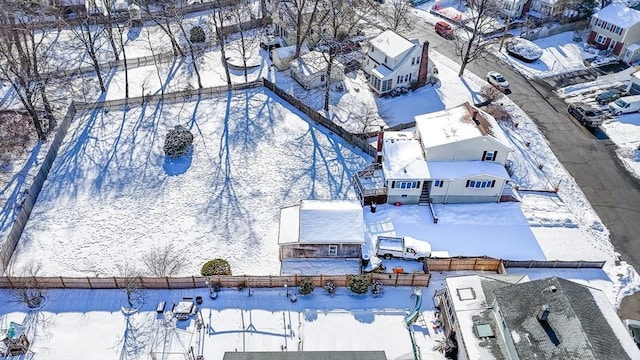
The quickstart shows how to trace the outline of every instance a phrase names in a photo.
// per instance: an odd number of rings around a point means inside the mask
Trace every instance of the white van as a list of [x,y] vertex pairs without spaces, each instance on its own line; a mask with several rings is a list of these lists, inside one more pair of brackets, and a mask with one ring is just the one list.
[[608,107],[609,107],[609,111],[613,114],[617,116],[623,114],[635,112],[640,110],[640,95],[633,96],[628,96],[620,98],[614,102],[610,103]]

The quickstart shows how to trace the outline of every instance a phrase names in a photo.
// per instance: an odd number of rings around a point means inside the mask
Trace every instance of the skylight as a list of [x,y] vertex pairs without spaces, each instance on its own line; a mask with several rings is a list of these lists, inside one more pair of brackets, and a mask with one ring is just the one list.
[[478,323],[480,324],[475,324],[475,328],[477,336],[480,338],[495,337],[494,333],[490,324],[486,323]]
[[458,296],[461,301],[468,300],[472,300],[476,299],[476,295],[474,290],[470,287],[466,288],[461,288],[456,290]]

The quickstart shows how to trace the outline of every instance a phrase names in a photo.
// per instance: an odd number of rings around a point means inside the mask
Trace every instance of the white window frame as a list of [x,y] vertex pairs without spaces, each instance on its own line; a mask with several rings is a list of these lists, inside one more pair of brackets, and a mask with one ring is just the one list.
[[603,45],[606,41],[607,37],[601,34],[597,34],[594,40],[597,43]]
[[330,256],[337,256],[338,246],[339,245],[331,244],[333,245],[329,245],[329,249],[328,254]]

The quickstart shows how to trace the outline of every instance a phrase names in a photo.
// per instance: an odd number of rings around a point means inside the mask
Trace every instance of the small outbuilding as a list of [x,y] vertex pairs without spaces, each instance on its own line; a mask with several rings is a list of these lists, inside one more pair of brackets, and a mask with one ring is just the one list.
[[352,259],[358,265],[362,254],[362,245],[364,241],[364,219],[362,207],[358,201],[346,200],[302,200],[298,205],[282,208],[280,215],[279,237],[280,259],[283,263],[287,260],[306,259],[341,260]]
[[307,90],[325,85],[327,81],[332,82],[339,81],[344,78],[344,65],[334,60],[332,63],[330,76],[327,76],[329,60],[328,62],[329,55],[318,51],[313,51],[301,56],[297,59],[290,62],[291,72],[292,77],[302,85]]
[[[289,69],[291,61],[294,60],[296,45],[281,47],[276,48],[271,51],[272,59],[274,65],[277,69],[281,71]],[[309,50],[304,44],[300,50],[300,55],[308,54]]]

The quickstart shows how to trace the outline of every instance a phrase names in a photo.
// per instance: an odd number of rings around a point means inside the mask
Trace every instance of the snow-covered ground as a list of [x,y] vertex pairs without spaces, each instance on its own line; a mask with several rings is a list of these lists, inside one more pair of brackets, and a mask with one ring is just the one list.
[[[229,97],[174,105],[133,107],[128,111],[97,111],[77,115],[37,203],[16,256],[17,266],[42,258],[45,275],[115,275],[117,265],[138,261],[150,247],[171,243],[188,255],[187,274],[196,274],[203,261],[220,255],[231,262],[234,274],[278,274],[277,233],[279,208],[305,198],[332,199],[355,197],[350,185],[351,173],[372,160],[307,119],[283,101],[263,90],[250,90]],[[9,321],[30,324],[37,333],[33,347],[34,359],[86,359],[89,352],[92,359],[149,359],[149,352],[171,351],[183,355],[191,346],[204,348],[206,357],[220,358],[223,351],[296,350],[300,345],[305,350],[385,350],[392,359],[411,352],[408,332],[402,318],[414,304],[410,288],[387,289],[381,298],[354,295],[342,288],[334,298],[317,289],[312,296],[290,304],[283,289],[253,289],[251,298],[246,291],[224,290],[214,303],[205,296],[203,337],[199,341],[195,323],[167,324],[154,313],[158,301],[176,302],[186,296],[205,295],[207,290],[146,291],[143,309],[127,320],[119,310],[125,299],[123,291],[50,291],[40,312],[26,311],[23,305],[11,302],[7,291],[0,291],[3,307],[0,313],[1,328],[7,328]],[[617,255],[608,239],[608,232],[573,180],[557,160],[533,122],[507,98],[501,100],[520,126],[504,127],[515,151],[510,157],[515,182],[523,189],[546,190],[558,186],[558,194],[538,192],[524,195],[520,204],[437,205],[440,222],[434,226],[426,209],[415,206],[379,206],[375,215],[364,209],[369,241],[379,233],[430,237],[435,250],[451,250],[452,254],[507,256],[526,258],[607,260],[604,270],[553,270],[509,269],[509,273],[531,274],[531,279],[557,275],[603,290],[612,304],[618,306],[623,296],[640,289],[640,278],[628,264],[616,264]],[[440,83],[394,99],[374,99],[359,76],[349,76],[345,82],[346,92],[332,92],[332,119],[349,128],[348,109],[356,100],[386,111],[388,125],[411,121],[415,115],[444,109],[475,99],[484,81],[468,73],[462,80],[457,77],[458,64],[434,52],[431,57],[440,70]],[[156,92],[160,86],[180,90],[196,79],[185,63],[169,65],[157,75],[155,67],[137,69],[129,75],[134,94]],[[440,336],[431,326],[434,310],[431,298],[447,274],[435,274],[429,287],[424,290],[421,311],[424,322],[413,325],[422,358],[444,358],[431,349]],[[165,131],[177,124],[187,125],[195,135],[193,154],[186,163],[166,163],[161,149]],[[250,80],[263,74],[300,97],[320,96],[319,92],[302,93],[286,75],[264,66],[252,72]],[[208,52],[202,73],[207,86],[225,84],[218,64],[219,52]],[[106,98],[122,98],[123,75],[113,71]],[[500,245],[488,247],[485,242],[489,236]],[[234,74],[234,80],[240,81],[243,74]]]

